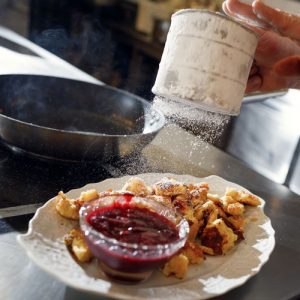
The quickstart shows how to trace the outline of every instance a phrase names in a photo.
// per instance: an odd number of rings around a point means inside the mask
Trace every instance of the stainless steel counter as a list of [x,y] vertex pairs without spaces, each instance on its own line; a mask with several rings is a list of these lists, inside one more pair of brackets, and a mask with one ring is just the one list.
[[244,161],[252,168],[261,174],[278,183],[283,184],[297,191],[300,187],[300,178],[297,174],[296,166],[299,155],[300,129],[300,120],[299,116],[300,104],[299,100],[300,94],[300,90],[290,90],[285,94],[274,97],[271,95],[260,95],[260,97],[265,97],[265,100],[257,103],[248,103],[242,106],[241,113],[234,121],[227,146],[226,151]]
[[[215,299],[264,300],[295,299],[300,296],[300,241],[298,229],[300,225],[300,197],[292,193],[285,187],[271,181],[251,170],[237,160],[214,147],[204,143],[185,131],[175,126],[168,126],[157,137],[143,152],[143,161],[147,162],[136,166],[135,170],[129,168],[126,170],[132,173],[158,171],[184,173],[200,176],[206,176],[212,174],[216,174],[245,187],[266,200],[265,213],[270,217],[276,233],[276,246],[269,260],[258,274],[252,278],[245,284]],[[14,300],[73,299],[106,299],[106,298],[80,292],[66,286],[37,268],[27,257],[25,253],[16,242],[17,231],[13,228],[22,228],[18,231],[24,231],[29,218],[22,217],[22,210],[27,217],[29,212],[33,211],[37,208],[32,204],[26,211],[23,205],[21,210],[15,209],[7,213],[0,227],[0,259],[1,263],[0,274],[0,283],[1,299]],[[122,168],[111,168],[111,176],[118,176],[122,174]],[[35,191],[35,200],[42,202],[48,200],[39,197],[39,191]],[[9,230],[5,230],[5,222],[12,226]],[[52,186],[53,195],[60,187]],[[1,195],[7,191],[1,185]],[[6,211],[0,208],[0,217]],[[12,215],[19,215],[17,218]],[[72,180],[72,176],[68,180]]]

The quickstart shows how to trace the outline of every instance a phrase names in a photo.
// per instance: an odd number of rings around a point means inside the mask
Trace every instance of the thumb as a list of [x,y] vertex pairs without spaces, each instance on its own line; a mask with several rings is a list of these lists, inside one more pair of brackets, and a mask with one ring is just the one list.
[[281,76],[294,77],[300,76],[300,55],[294,55],[296,56],[291,56],[283,59],[279,61],[274,65],[274,69],[277,74]]

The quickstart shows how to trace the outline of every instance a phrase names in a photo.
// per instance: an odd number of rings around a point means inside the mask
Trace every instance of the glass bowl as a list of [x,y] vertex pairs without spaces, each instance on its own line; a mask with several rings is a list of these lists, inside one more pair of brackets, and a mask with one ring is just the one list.
[[[189,231],[189,226],[187,221],[176,213],[173,209],[158,202],[153,199],[145,197],[135,197],[129,194],[125,194],[118,196],[108,196],[85,203],[80,210],[80,225],[85,237],[88,246],[93,254],[99,261],[103,271],[108,276],[119,281],[131,283],[143,281],[150,276],[153,271],[161,266],[184,245],[187,239]],[[88,216],[97,210],[112,207],[115,205],[121,206],[123,205],[132,208],[145,208],[159,216],[159,218],[164,217],[173,224],[178,234],[176,240],[162,244],[148,245],[140,243],[130,243],[122,242],[114,238],[105,235],[92,227],[87,220]]]

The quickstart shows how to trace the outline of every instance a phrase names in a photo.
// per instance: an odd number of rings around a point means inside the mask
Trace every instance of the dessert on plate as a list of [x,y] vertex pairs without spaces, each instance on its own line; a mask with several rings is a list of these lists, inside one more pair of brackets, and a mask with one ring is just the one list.
[[223,195],[214,194],[210,193],[210,185],[205,182],[194,183],[190,182],[183,182],[170,177],[164,177],[153,184],[147,185],[143,179],[138,177],[131,177],[120,190],[108,189],[104,191],[99,191],[92,189],[84,191],[75,200],[68,197],[61,191],[56,198],[56,209],[59,214],[67,219],[78,220],[78,226],[70,231],[65,238],[65,244],[78,262],[86,263],[97,257],[104,272],[114,279],[125,281],[140,281],[146,279],[156,267],[166,276],[174,276],[180,279],[185,277],[190,265],[205,263],[206,255],[212,256],[225,255],[238,245],[239,241],[244,240],[244,230],[248,220],[245,214],[248,206],[259,206],[261,203],[258,197],[246,191],[228,186]]

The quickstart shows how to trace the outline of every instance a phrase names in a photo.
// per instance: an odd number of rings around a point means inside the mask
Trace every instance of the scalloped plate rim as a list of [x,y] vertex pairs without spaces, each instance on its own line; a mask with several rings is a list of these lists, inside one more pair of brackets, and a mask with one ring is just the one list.
[[[86,287],[78,286],[70,280],[67,279],[62,275],[54,270],[46,267],[37,259],[35,258],[34,253],[27,248],[26,242],[26,238],[32,235],[34,231],[33,226],[34,221],[39,217],[40,212],[49,206],[55,198],[55,196],[46,202],[40,207],[36,211],[29,223],[28,230],[25,234],[20,234],[16,237],[18,242],[22,247],[28,256],[40,269],[69,286],[79,291],[106,296],[116,299],[131,300],[145,300],[145,298],[137,296],[133,297],[132,295],[118,293],[118,292],[107,293],[100,291],[91,290],[88,286]],[[79,188],[71,189],[67,193],[83,190],[92,185],[103,184],[109,182],[132,177],[133,176],[160,176],[161,178],[167,176],[172,177],[189,177],[203,182],[209,178],[214,178],[222,181],[228,185],[234,185],[248,192],[248,190],[236,183],[227,180],[217,175],[211,175],[204,177],[197,177],[192,175],[186,174],[160,173],[141,173],[143,174],[129,175],[113,178],[108,178],[99,182],[89,183]],[[262,203],[259,207],[268,221],[271,233],[268,237],[270,243],[268,256],[264,260],[260,261],[259,267],[252,273],[245,276],[239,283],[229,287],[224,292],[213,294],[201,299],[209,299],[224,294],[233,289],[243,285],[252,277],[259,273],[261,269],[269,259],[269,258],[275,247],[275,232],[271,224],[270,218],[265,215],[264,212],[265,201],[259,197]],[[181,298],[186,300],[190,298]],[[152,299],[151,297],[146,299]]]

